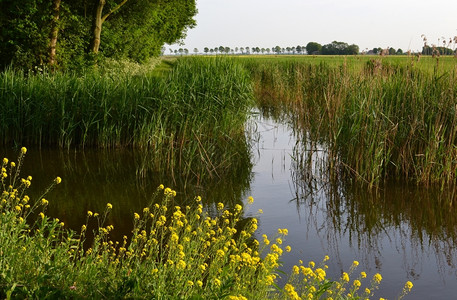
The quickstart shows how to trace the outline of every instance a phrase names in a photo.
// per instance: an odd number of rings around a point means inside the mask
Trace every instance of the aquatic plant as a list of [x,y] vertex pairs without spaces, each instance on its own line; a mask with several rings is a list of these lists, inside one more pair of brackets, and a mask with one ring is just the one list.
[[112,148],[128,147],[142,150],[145,162],[141,172],[159,168],[190,178],[198,175],[200,180],[206,176],[216,177],[237,160],[245,160],[247,155],[244,127],[249,108],[253,105],[252,87],[247,73],[239,63],[227,58],[207,59],[178,59],[169,71],[158,74],[145,65],[143,71],[121,67],[108,69],[89,69],[83,74],[64,73],[27,75],[10,70],[0,73],[0,99],[2,106],[0,113],[0,144],[8,146],[23,145],[43,147],[78,148]]
[[363,63],[343,61],[340,65],[328,65],[323,58],[320,63],[296,60],[271,61],[247,61],[246,65],[252,72],[259,101],[271,106],[275,101],[280,102],[293,112],[292,122],[301,128],[312,139],[326,145],[329,159],[329,171],[335,176],[349,176],[375,187],[381,182],[388,179],[411,179],[424,184],[454,182],[456,169],[455,132],[457,118],[455,107],[457,100],[456,72],[453,68],[453,61],[446,59],[438,66],[429,60],[418,62],[404,56],[402,61],[397,59],[367,60]]

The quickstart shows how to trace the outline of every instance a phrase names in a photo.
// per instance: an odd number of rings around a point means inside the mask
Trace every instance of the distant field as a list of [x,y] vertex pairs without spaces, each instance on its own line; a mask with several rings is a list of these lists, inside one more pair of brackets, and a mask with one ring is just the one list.
[[[335,56],[323,55],[217,55],[218,56],[231,57],[244,60],[251,60],[267,62],[267,61],[282,62],[304,62],[312,64],[317,64],[324,63],[330,66],[339,66],[345,64],[349,69],[360,70],[370,61],[379,61],[385,64],[389,64],[394,66],[399,65],[411,64],[423,70],[433,71],[437,67],[439,71],[448,71],[455,70],[457,65],[457,58],[450,56],[442,56],[438,58],[434,58],[430,56],[422,56],[419,58],[413,55],[400,55],[390,56],[368,55],[346,56],[339,55]],[[184,58],[187,56],[165,56],[166,61],[172,61],[178,58]],[[216,55],[208,55],[207,57],[216,57]]]

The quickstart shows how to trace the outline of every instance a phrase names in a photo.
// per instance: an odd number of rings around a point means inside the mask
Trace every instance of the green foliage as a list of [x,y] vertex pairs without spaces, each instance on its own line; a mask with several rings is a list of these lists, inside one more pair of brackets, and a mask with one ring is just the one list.
[[104,26],[102,33],[101,51],[106,56],[114,58],[126,58],[141,62],[152,56],[158,56],[164,43],[172,43],[184,37],[186,29],[194,26],[195,22],[192,18],[196,13],[195,1],[151,1],[129,0],[112,19],[108,19]]
[[32,69],[36,66],[43,65],[47,59],[47,53],[49,42],[50,26],[51,15],[50,13],[51,5],[50,1],[38,0],[25,0],[20,2],[12,0],[2,0],[0,3],[1,7],[0,14],[0,69],[10,64],[12,64],[20,68],[28,69]]
[[334,41],[332,43],[324,45],[321,50],[321,54],[326,55],[354,55],[358,54],[359,50],[359,48],[356,44],[348,45],[347,43]]
[[[100,55],[117,59],[128,59],[138,62],[143,62],[152,56],[158,56],[164,43],[172,43],[183,38],[187,29],[195,25],[194,15],[197,13],[195,1],[180,0],[176,1],[165,0],[155,1],[129,0],[119,10],[108,17],[102,26]],[[51,27],[53,19],[52,1],[36,0],[24,0],[19,6],[17,1],[7,0],[2,0],[0,16],[0,69],[4,69],[10,65],[21,70],[28,70],[45,69],[49,59]],[[98,62],[89,50],[92,37],[91,28],[93,24],[93,13],[98,1],[62,0],[59,12],[57,48],[57,64],[62,69],[82,69],[86,66]],[[104,10],[105,13],[116,6],[119,1],[108,1]]]
[[322,47],[323,46],[316,42],[309,42],[306,46],[306,50],[308,54],[312,55],[316,54],[320,54]]

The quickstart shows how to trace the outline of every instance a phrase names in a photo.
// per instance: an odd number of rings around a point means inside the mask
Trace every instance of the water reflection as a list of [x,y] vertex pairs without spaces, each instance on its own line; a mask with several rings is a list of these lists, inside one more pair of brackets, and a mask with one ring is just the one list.
[[[209,211],[219,201],[231,206],[242,203],[242,193],[249,188],[252,174],[249,149],[247,142],[243,145],[235,145],[238,151],[232,154],[237,156],[236,164],[232,164],[230,172],[222,172],[216,177],[190,180],[186,178],[182,180],[176,176],[168,176],[167,172],[149,167],[145,173],[145,154],[139,151],[127,150],[117,150],[107,151],[98,149],[61,151],[57,149],[29,149],[21,172],[22,176],[33,176],[32,186],[28,193],[32,199],[40,196],[57,175],[63,178],[63,182],[46,196],[50,203],[48,210],[49,215],[60,219],[71,228],[78,231],[85,222],[87,211],[102,212],[108,202],[114,206],[107,222],[115,226],[114,239],[129,233],[133,224],[132,218],[133,212],[141,212],[146,205],[155,200],[153,196],[160,184],[171,187],[177,191],[176,204],[184,205],[200,195]],[[0,153],[11,160],[17,157],[17,151],[10,149],[1,149]]]
[[[123,150],[107,151],[98,150],[70,151],[29,149],[22,175],[33,175],[32,194],[39,195],[56,176],[63,177],[63,183],[49,195],[49,213],[60,218],[72,228],[77,229],[84,223],[87,210],[102,211],[109,201],[114,208],[108,222],[116,227],[115,238],[130,231],[133,212],[139,212],[149,201],[160,183],[171,186],[179,193],[175,201],[181,205],[191,200],[197,195],[201,195],[209,212],[215,209],[215,203],[222,202],[232,206],[253,195],[256,200],[245,217],[253,216],[259,207],[265,212],[259,219],[259,235],[266,233],[271,236],[280,228],[289,228],[288,242],[294,251],[284,256],[285,272],[300,259],[320,261],[326,253],[331,256],[331,262],[328,274],[331,278],[338,278],[356,258],[361,264],[360,269],[371,273],[380,272],[384,277],[379,296],[394,298],[408,279],[416,284],[409,299],[453,298],[457,290],[457,209],[455,205],[457,191],[456,187],[438,187],[426,188],[400,182],[386,183],[377,190],[370,190],[364,186],[350,181],[334,180],[339,177],[328,173],[330,163],[325,141],[310,133],[300,121],[300,117],[274,105],[268,105],[256,112],[247,128],[248,138],[244,144],[233,144],[235,158],[228,171],[220,172],[218,178],[197,179],[180,179],[178,169],[173,177],[147,164],[147,156],[140,152]],[[13,160],[17,152],[4,148],[1,153]]]
[[377,189],[369,189],[364,185],[350,181],[335,180],[338,176],[329,173],[331,163],[325,142],[314,139],[305,127],[297,127],[296,117],[288,119],[295,141],[291,153],[290,177],[292,181],[299,218],[303,218],[307,234],[314,232],[317,240],[307,240],[311,243],[322,244],[321,249],[337,260],[340,273],[347,266],[349,253],[355,253],[353,259],[362,260],[365,268],[381,272],[388,280],[381,289],[389,297],[396,297],[392,287],[398,292],[401,287],[398,283],[414,280],[415,286],[412,297],[416,299],[446,298],[457,292],[457,268],[457,208],[455,207],[457,191],[455,186],[422,187],[409,182],[386,182]]

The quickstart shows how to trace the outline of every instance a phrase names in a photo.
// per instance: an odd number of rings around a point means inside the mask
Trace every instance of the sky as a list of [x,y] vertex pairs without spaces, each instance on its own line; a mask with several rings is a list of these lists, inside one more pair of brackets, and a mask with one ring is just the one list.
[[187,48],[191,53],[195,47],[202,52],[205,47],[213,48],[221,46],[234,48],[247,47],[271,48],[277,45],[282,47],[304,45],[312,41],[324,45],[336,40],[360,46],[360,51],[377,47],[385,48],[391,47],[405,51],[421,51],[423,44],[422,35],[426,36],[429,44],[438,44],[438,39],[442,40],[457,36],[457,0],[432,1],[428,0],[380,0],[376,1],[346,0],[196,0],[198,11],[196,16],[197,26],[188,30],[187,35],[182,44],[166,45],[167,49]]

